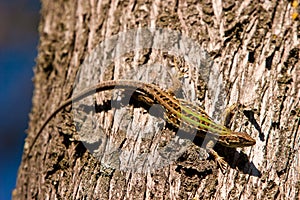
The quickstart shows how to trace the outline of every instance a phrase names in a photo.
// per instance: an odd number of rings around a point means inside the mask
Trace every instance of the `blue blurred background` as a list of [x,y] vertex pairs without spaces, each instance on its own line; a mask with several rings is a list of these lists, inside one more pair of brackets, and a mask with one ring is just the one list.
[[28,125],[28,115],[31,109],[31,100],[33,92],[33,85],[31,80],[33,76],[33,68],[35,65],[35,58],[37,54],[38,36],[37,28],[39,21],[39,16],[40,4],[39,0],[0,0],[0,107],[0,167],[0,200],[11,199],[11,193],[15,186],[17,176],[17,172],[21,159],[25,137],[26,137],[25,131]]

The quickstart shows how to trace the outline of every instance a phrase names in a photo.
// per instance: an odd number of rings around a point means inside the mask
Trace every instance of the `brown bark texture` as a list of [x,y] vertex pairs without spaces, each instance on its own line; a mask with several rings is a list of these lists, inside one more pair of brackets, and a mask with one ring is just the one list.
[[[248,199],[299,199],[300,191],[300,111],[299,12],[297,1],[224,1],[212,0],[168,1],[70,0],[42,0],[41,18],[39,27],[40,39],[34,79],[35,88],[27,138],[24,147],[24,152],[19,169],[16,187],[13,193],[13,199]],[[153,105],[140,105],[141,95],[120,90],[101,92],[65,108],[51,119],[36,141],[30,154],[28,149],[44,120],[65,100],[91,84],[112,79],[140,80],[156,84],[177,96],[200,105],[213,117],[216,105],[222,110],[233,104],[238,105],[229,124],[232,130],[246,132],[257,140],[254,146],[234,149],[216,145],[215,148],[228,164],[228,169],[223,173],[201,145],[202,139],[191,140],[189,133],[181,132],[164,121],[160,107]],[[170,37],[166,38],[152,37],[150,26],[156,35],[166,31]],[[170,50],[172,46],[177,46],[189,53]],[[158,48],[159,44],[171,44],[169,48]],[[189,41],[187,46],[183,46],[183,40]],[[120,38],[125,40],[117,47]],[[141,43],[142,48],[132,48]],[[195,64],[197,59],[201,60],[200,65]]]

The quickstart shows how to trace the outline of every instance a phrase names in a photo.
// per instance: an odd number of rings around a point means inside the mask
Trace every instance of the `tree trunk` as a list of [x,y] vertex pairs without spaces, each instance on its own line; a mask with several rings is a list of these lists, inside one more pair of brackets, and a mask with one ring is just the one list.
[[[300,143],[299,138],[300,108],[299,16],[296,1],[223,1],[111,1],[52,1],[42,0],[41,20],[39,28],[40,41],[34,80],[35,88],[27,138],[24,147],[24,152],[18,175],[17,186],[13,193],[13,199],[287,199],[299,199]],[[225,159],[229,166],[223,174],[214,160],[210,159],[198,140],[191,143],[188,136],[165,122],[159,109],[151,105],[140,105],[138,99],[126,100],[130,96],[141,98],[137,93],[111,92],[98,93],[59,112],[45,127],[29,153],[28,149],[44,120],[65,100],[71,97],[74,93],[98,82],[113,79],[140,80],[156,84],[179,97],[203,105],[208,113],[218,121],[218,111],[237,102],[239,106],[231,124],[231,130],[246,132],[256,139],[256,145],[239,149],[231,149],[216,145],[216,149]]]

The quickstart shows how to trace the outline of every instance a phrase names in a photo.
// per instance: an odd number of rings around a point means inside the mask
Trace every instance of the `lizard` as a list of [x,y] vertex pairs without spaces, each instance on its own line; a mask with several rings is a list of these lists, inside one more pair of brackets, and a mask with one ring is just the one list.
[[159,104],[164,108],[164,117],[166,121],[176,128],[180,128],[187,132],[193,130],[197,130],[197,136],[204,138],[206,134],[210,134],[212,138],[206,145],[206,149],[209,154],[213,156],[215,160],[223,171],[227,168],[227,164],[224,160],[213,148],[215,141],[224,146],[232,148],[253,146],[257,142],[250,135],[244,132],[235,132],[223,125],[214,122],[202,108],[190,102],[177,98],[169,92],[162,89],[158,86],[154,84],[146,83],[141,81],[125,80],[120,79],[118,80],[110,80],[101,82],[82,91],[66,100],[49,115],[38,130],[29,147],[28,154],[29,155],[34,145],[44,129],[54,116],[67,106],[88,96],[98,92],[115,89],[127,89],[134,90],[144,97],[144,100]]

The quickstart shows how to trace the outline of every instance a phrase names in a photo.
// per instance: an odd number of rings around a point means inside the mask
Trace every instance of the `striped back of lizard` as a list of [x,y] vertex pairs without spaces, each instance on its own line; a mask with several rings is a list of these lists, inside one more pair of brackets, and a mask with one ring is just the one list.
[[[161,105],[165,110],[165,118],[174,126],[182,129],[188,132],[193,129],[198,131],[205,131],[215,135],[220,143],[227,146],[234,147],[250,146],[255,144],[255,140],[253,139],[246,133],[234,132],[224,126],[216,124],[205,112],[204,110],[197,106],[186,101],[177,99],[172,95],[158,87],[157,85],[145,83],[140,81],[124,80],[109,80],[90,87],[74,95],[70,98],[66,100],[56,109],[52,112],[44,122],[38,131],[29,147],[28,154],[29,154],[37,139],[45,127],[54,116],[65,107],[90,95],[92,95],[98,92],[115,89],[129,89],[134,90],[145,96],[149,97],[155,102]],[[203,137],[205,135],[199,135]]]

